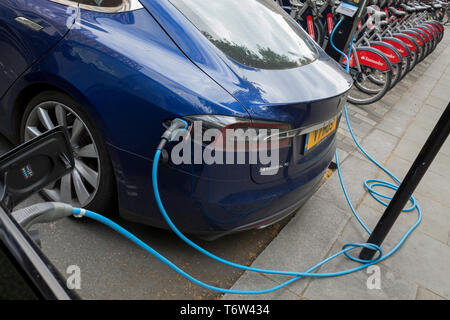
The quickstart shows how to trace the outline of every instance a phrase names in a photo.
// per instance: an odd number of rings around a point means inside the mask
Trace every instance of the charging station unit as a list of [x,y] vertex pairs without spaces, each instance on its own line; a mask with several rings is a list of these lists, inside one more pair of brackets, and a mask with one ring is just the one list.
[[[27,285],[21,290],[31,291],[38,298],[65,300],[80,299],[74,291],[67,288],[65,279],[42,252],[39,247],[39,234],[37,230],[29,231],[19,220],[33,216],[38,220],[42,217],[39,212],[34,210],[33,206],[12,213],[14,206],[72,171],[74,167],[74,160],[67,130],[63,127],[57,127],[13,149],[0,157],[0,246],[7,248],[8,258],[13,264],[17,272]],[[56,211],[63,211],[60,206],[54,206],[46,203],[40,205],[49,208],[58,208],[48,215],[46,222],[54,221]]]
[[0,157],[0,204],[6,212],[11,212],[14,206],[34,193],[40,190],[51,183],[56,181],[66,174],[70,173],[74,166],[74,160],[72,150],[66,129],[63,127],[57,127],[17,147]]
[[343,0],[336,10],[336,13],[342,14],[343,20],[339,25],[339,29],[335,31],[334,35],[325,48],[326,53],[338,62],[341,61],[342,57],[340,53],[333,47],[333,45],[343,52],[348,52],[352,39],[353,34],[357,31],[358,25],[361,21],[361,18],[365,15],[368,0]]

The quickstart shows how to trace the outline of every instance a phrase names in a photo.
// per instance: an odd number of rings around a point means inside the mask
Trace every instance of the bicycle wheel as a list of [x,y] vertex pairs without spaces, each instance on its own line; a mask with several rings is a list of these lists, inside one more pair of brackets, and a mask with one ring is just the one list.
[[397,34],[393,34],[393,37],[401,42],[406,45],[409,50],[410,62],[408,72],[409,72],[414,69],[418,61],[419,51],[419,47],[417,43],[413,37],[409,35],[401,33],[395,33]]
[[321,30],[319,25],[316,20],[314,20],[312,16],[308,14],[305,19],[301,20],[302,21],[298,20],[297,21],[302,27],[310,36],[315,42],[319,44],[321,41],[323,44],[323,33]]
[[403,58],[401,69],[401,73],[399,81],[403,79],[410,70],[411,60],[411,55],[404,57]]
[[417,62],[421,61],[425,58],[426,54],[426,48],[424,36],[419,33],[413,30],[406,30],[401,33],[403,33],[411,37],[414,39],[414,42],[417,47]]
[[[389,60],[392,65],[392,76],[390,88],[394,87],[400,79],[402,72],[402,63],[403,59],[400,53],[393,45],[386,42],[380,41],[370,41],[370,47],[378,50]],[[384,79],[379,79],[378,76],[380,74],[372,74],[368,76],[368,79],[376,84],[381,85],[384,83]],[[371,94],[375,92],[371,92],[372,88],[368,89],[366,88],[361,88],[359,89],[365,92]]]
[[318,18],[314,20],[315,28],[318,32],[317,42],[321,48],[323,44],[325,39],[325,30],[324,26]]
[[430,26],[420,25],[416,27],[416,28],[420,30],[428,37],[429,49],[429,53],[431,53],[435,48],[437,44],[437,36],[433,29],[432,31]]
[[405,43],[398,39],[393,37],[383,37],[382,41],[386,43],[390,44],[396,48],[402,57],[401,70],[400,80],[404,78],[407,73],[411,70],[411,59],[412,53],[411,51]]
[[[393,88],[400,80],[402,75],[402,67],[399,62],[394,64],[392,64],[392,74],[391,83],[389,89]],[[381,86],[385,83],[385,79],[384,76],[380,76],[381,72],[376,72],[369,75],[368,74],[368,79],[379,86]],[[378,92],[380,88],[366,87],[365,86],[361,84],[357,87],[364,92],[370,94],[374,94]]]
[[[383,72],[366,67],[362,67],[362,72],[357,75],[354,79],[354,86],[349,93],[348,100],[350,102],[357,105],[364,105],[373,103],[381,99],[387,93],[391,86],[392,76],[392,71],[390,70]],[[374,77],[376,77],[382,85],[376,84],[372,81],[368,79],[368,75],[372,75],[375,73]]]
[[[375,48],[367,47],[359,47],[355,49],[357,56],[357,62],[352,52],[350,59],[350,65],[351,71],[354,81],[354,85],[349,94],[348,99],[351,103],[361,105],[369,104],[378,101],[387,93],[391,86],[393,74],[392,73],[392,65],[383,53]],[[376,82],[375,82],[370,79],[376,79]]]
[[423,49],[421,59],[420,57],[419,62],[423,61],[425,58],[431,51],[431,41],[427,34],[424,31],[417,28],[412,28],[407,31],[415,32],[419,37],[420,37],[423,44]]

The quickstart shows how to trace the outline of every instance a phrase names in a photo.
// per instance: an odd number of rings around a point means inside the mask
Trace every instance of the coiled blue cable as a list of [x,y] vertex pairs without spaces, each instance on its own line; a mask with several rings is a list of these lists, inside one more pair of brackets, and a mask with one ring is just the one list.
[[[141,240],[109,219],[102,216],[96,213],[78,208],[74,209],[74,215],[87,217],[104,224],[126,237],[167,265],[173,270],[190,281],[204,288],[223,293],[250,295],[269,293],[280,289],[304,277],[313,277],[320,278],[341,276],[355,272],[366,268],[386,259],[396,252],[420,223],[422,218],[422,213],[418,205],[413,197],[411,197],[412,206],[404,211],[410,211],[417,209],[419,216],[417,221],[408,231],[393,249],[386,254],[383,254],[382,247],[369,243],[349,243],[343,246],[342,250],[327,258],[309,269],[305,272],[296,272],[256,268],[242,265],[221,258],[202,248],[186,237],[175,225],[170,218],[165,209],[159,193],[158,182],[158,166],[161,154],[161,150],[157,150],[154,159],[152,170],[152,179],[154,194],[159,209],[165,220],[174,233],[181,239],[191,247],[216,261],[232,267],[248,271],[269,274],[275,274],[288,276],[292,276],[291,279],[277,286],[263,290],[250,291],[226,289],[209,285],[191,276]],[[361,265],[353,268],[337,272],[329,273],[314,273],[313,271],[342,254]],[[364,183],[365,187],[374,198],[385,206],[387,203],[379,198],[388,199],[393,199],[376,191],[372,188],[383,186],[397,191],[398,186],[378,179],[371,179]],[[359,150],[372,162],[380,168],[400,185],[401,181],[369,155],[361,146],[353,133],[348,117],[347,106],[344,109],[347,124],[350,132]],[[356,212],[350,200],[344,184],[339,163],[337,150],[335,155],[340,183],[347,201],[352,212],[358,221],[370,236],[370,231],[364,224]],[[361,260],[350,255],[350,251],[364,247],[378,252],[377,258],[370,260]],[[351,45],[348,56],[334,46],[332,40],[334,33],[342,21],[341,19],[335,27],[330,38],[331,46],[347,58],[347,64],[346,68],[349,72],[349,64],[351,52]]]

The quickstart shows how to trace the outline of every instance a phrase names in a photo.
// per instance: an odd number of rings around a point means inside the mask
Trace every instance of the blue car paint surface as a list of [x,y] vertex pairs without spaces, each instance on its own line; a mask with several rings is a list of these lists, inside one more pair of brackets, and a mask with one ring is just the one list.
[[[289,70],[259,70],[245,67],[233,61],[214,46],[186,19],[165,0],[142,0],[143,9],[120,13],[102,13],[79,9],[76,27],[66,26],[69,12],[65,6],[46,0],[6,0],[0,4],[0,50],[0,70],[0,86],[4,91],[0,101],[0,132],[13,140],[17,134],[17,119],[24,107],[16,104],[17,98],[31,86],[44,84],[53,86],[70,95],[83,106],[105,139],[114,169],[121,213],[127,219],[160,227],[166,227],[154,201],[151,180],[151,169],[154,153],[164,129],[162,124],[165,120],[192,115],[213,114],[290,123],[293,128],[305,127],[325,121],[337,114],[342,106],[342,98],[351,86],[351,80],[337,63],[332,60],[317,46],[317,60],[307,65]],[[224,233],[272,223],[290,213],[313,193],[332,158],[335,148],[335,134],[306,154],[296,153],[297,148],[280,149],[280,163],[289,163],[274,176],[268,178],[259,176],[259,165],[175,165],[171,163],[159,168],[160,193],[168,212],[183,231],[198,233]],[[45,26],[45,32],[23,32],[11,22],[18,16],[27,16]],[[293,144],[305,145],[301,136]]]

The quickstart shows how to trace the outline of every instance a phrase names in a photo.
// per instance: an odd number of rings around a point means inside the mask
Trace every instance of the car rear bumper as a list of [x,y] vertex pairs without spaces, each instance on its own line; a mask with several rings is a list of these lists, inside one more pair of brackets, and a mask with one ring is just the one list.
[[255,229],[263,229],[275,224],[281,221],[289,216],[293,214],[306,203],[309,198],[313,195],[320,186],[324,175],[320,175],[310,183],[313,185],[312,189],[307,189],[310,191],[302,197],[304,198],[299,199],[294,203],[283,209],[270,215],[267,217],[233,229],[221,232],[205,233],[196,233],[199,237],[210,241],[215,240],[224,236],[244,231]]
[[[252,181],[250,165],[227,169],[238,173],[239,179],[220,179],[216,177],[225,177],[226,173],[215,174],[208,166],[200,173],[193,169],[194,175],[167,165],[160,167],[158,177],[160,195],[167,212],[177,227],[184,232],[196,234],[209,238],[213,238],[240,231],[268,226],[284,218],[296,210],[315,192],[325,172],[333,158],[335,149],[335,132],[315,150],[315,162],[300,172],[269,183],[259,184]],[[169,228],[158,209],[154,198],[151,177],[152,161],[110,146],[110,152],[113,159],[118,187],[120,213],[125,219],[161,228]]]

